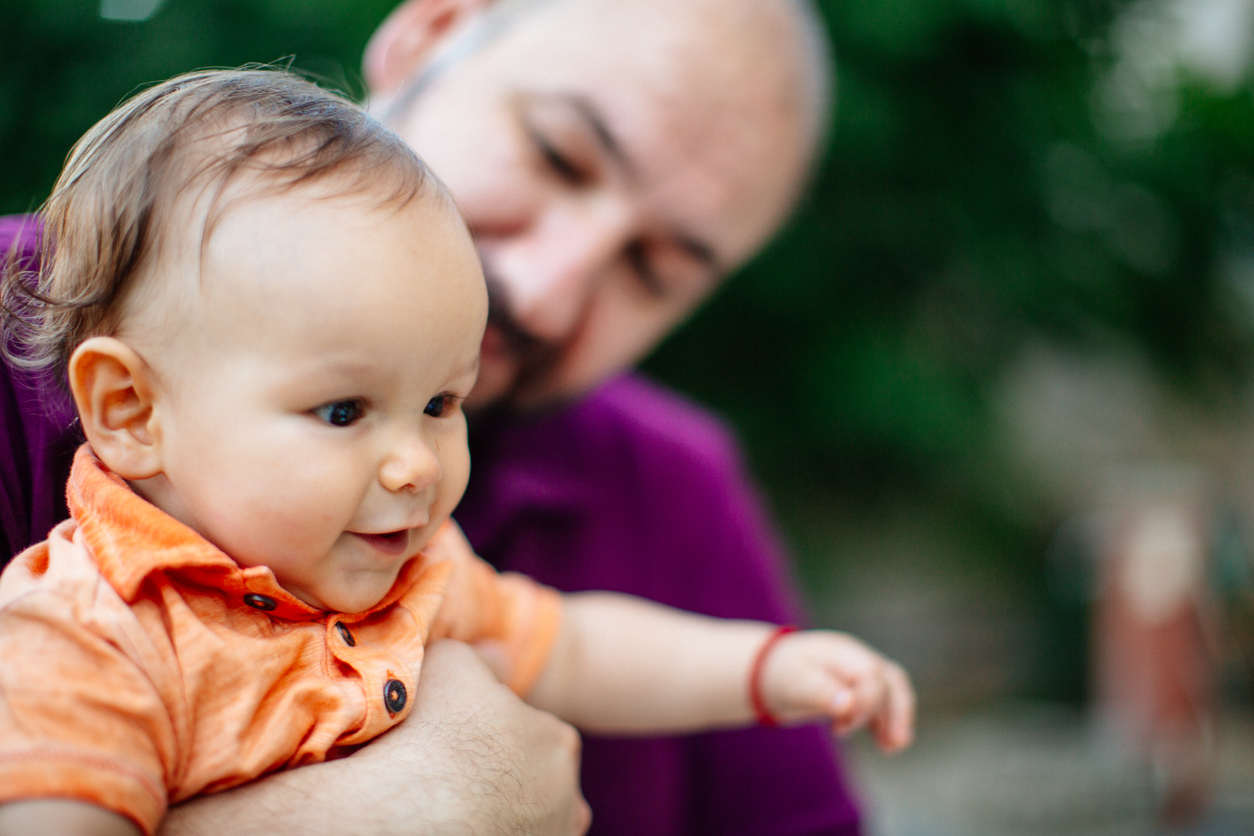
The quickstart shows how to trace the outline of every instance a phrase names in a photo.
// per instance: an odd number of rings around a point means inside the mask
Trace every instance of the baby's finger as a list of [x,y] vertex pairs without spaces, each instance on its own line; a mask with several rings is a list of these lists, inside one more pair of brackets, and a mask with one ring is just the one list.
[[880,712],[871,721],[871,729],[879,746],[886,752],[897,751],[909,745],[913,738],[916,701],[914,690],[908,676],[900,666],[890,662],[885,664],[884,679],[886,686],[885,701]]
[[848,682],[847,690],[851,698],[845,711],[835,716],[834,728],[838,734],[843,734],[861,727],[879,713],[887,698],[887,684],[884,674],[884,663],[876,659],[865,671]]

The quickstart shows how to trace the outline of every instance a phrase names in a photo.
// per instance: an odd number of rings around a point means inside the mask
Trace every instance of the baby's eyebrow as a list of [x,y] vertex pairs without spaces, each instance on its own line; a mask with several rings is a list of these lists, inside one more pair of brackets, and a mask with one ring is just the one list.
[[480,365],[480,355],[476,352],[475,356],[471,360],[454,370],[453,377],[460,377],[477,371]]
[[320,374],[336,374],[351,377],[365,376],[378,371],[378,363],[366,358],[337,356],[330,358],[320,358],[316,360],[314,366]]

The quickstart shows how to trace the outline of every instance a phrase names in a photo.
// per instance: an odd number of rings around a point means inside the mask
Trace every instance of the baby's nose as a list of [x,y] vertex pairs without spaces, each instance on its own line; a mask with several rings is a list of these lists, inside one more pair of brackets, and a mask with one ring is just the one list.
[[419,492],[439,482],[442,476],[442,468],[435,451],[424,439],[414,438],[401,443],[384,462],[380,469],[379,479],[383,487],[392,492]]

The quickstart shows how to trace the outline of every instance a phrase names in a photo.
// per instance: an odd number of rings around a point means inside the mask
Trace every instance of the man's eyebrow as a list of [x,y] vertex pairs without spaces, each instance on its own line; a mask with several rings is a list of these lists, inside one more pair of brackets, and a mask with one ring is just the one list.
[[567,102],[586,122],[592,130],[603,150],[630,175],[634,175],[636,167],[610,129],[599,109],[585,96],[575,93],[559,94],[561,99]]

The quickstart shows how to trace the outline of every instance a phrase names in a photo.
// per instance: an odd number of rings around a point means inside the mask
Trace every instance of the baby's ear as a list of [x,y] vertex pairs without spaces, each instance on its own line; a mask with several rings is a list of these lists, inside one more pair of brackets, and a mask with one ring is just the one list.
[[126,480],[139,480],[149,478],[161,472],[159,442],[159,434],[155,425],[153,402],[154,390],[151,370],[141,357],[126,344],[113,337],[92,337],[80,344],[71,357],[69,364],[69,383],[85,434],[95,453],[108,468]]

